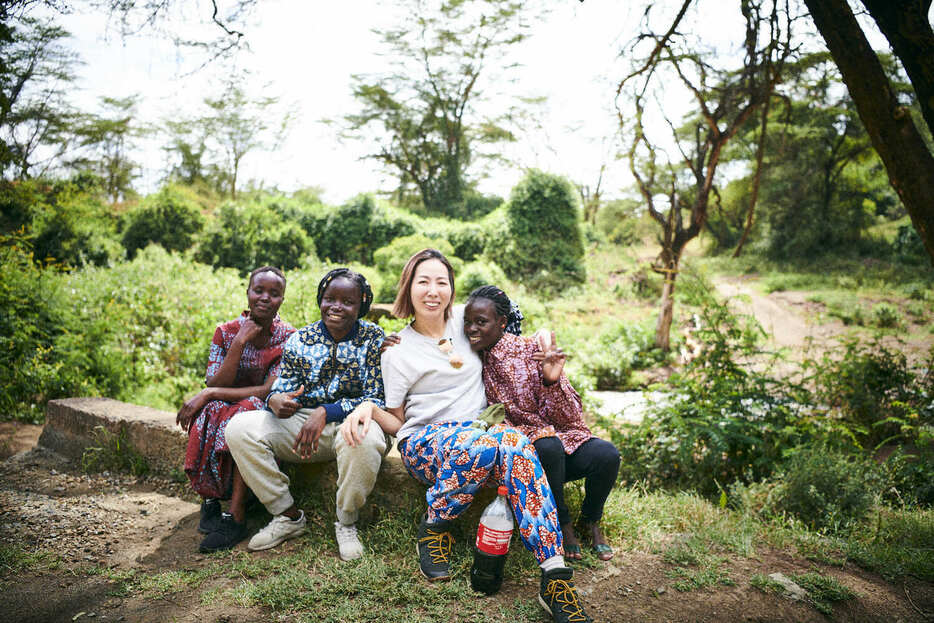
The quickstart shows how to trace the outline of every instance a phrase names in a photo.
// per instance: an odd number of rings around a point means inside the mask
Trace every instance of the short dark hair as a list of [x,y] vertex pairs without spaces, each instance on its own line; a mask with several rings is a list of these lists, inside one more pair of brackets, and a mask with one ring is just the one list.
[[410,290],[418,265],[429,259],[436,259],[442,262],[447,269],[451,290],[451,298],[444,312],[444,319],[448,319],[455,294],[454,271],[452,265],[444,255],[436,249],[428,248],[420,251],[411,256],[403,269],[398,285],[398,290],[393,307],[393,314],[399,318],[408,318],[414,315],[414,307],[411,300]]
[[286,278],[282,270],[277,267],[267,265],[255,269],[250,273],[248,283],[248,290],[252,284],[254,277],[259,274],[266,272],[271,272],[279,277],[283,283],[283,290],[285,289],[286,283]]
[[345,267],[330,270],[321,280],[318,285],[316,302],[320,308],[325,290],[333,280],[339,277],[343,277],[355,282],[360,290],[361,299],[361,303],[357,318],[362,318],[367,314],[373,301],[373,296],[371,288],[364,276],[357,272]]
[[486,285],[477,288],[470,293],[467,300],[467,304],[476,299],[485,299],[492,302],[497,315],[502,316],[506,319],[506,325],[503,331],[516,335],[521,335],[521,324],[523,317],[519,308],[514,302],[510,300],[503,290],[493,285]]

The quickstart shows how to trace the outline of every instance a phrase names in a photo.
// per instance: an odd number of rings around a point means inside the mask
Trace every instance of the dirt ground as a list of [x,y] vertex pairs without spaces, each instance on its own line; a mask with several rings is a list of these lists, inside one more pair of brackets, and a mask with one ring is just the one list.
[[[52,551],[61,563],[44,570],[11,573],[0,559],[0,621],[54,623],[60,621],[218,622],[288,620],[264,610],[223,603],[202,605],[198,595],[211,588],[224,589],[232,580],[222,578],[191,593],[181,592],[162,597],[122,596],[115,591],[116,584],[93,569],[134,570],[145,573],[173,570],[195,570],[211,562],[196,550],[201,537],[196,531],[198,505],[186,485],[157,478],[137,478],[121,474],[87,475],[61,457],[35,447],[41,427],[0,422],[0,545],[14,545],[26,551]],[[731,559],[728,566],[736,585],[685,592],[676,591],[665,571],[671,568],[657,554],[619,551],[614,559],[596,569],[579,569],[574,578],[594,621],[698,622],[740,621],[763,622],[821,622],[827,620],[861,622],[934,622],[934,584],[910,578],[891,584],[850,564],[842,568],[824,566],[759,546],[756,559]],[[807,321],[807,301],[793,293],[755,294],[746,283],[720,283],[720,292],[735,299],[739,293],[751,296],[747,304],[763,325],[775,334],[778,346],[800,347],[809,335],[824,341],[843,329],[833,323],[818,325]],[[824,575],[832,575],[857,593],[857,598],[836,605],[830,619],[806,604],[760,591],[748,583],[752,574],[801,573],[816,567]],[[529,597],[529,586],[507,586],[495,599],[505,605]],[[302,546],[299,540],[286,542],[278,551]],[[259,529],[262,518],[253,518],[250,529]]]

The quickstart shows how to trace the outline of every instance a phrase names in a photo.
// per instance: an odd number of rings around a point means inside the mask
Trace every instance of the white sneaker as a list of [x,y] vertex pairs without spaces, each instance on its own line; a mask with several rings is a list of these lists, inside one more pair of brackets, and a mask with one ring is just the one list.
[[358,538],[356,527],[355,525],[345,525],[338,521],[334,523],[336,539],[339,547],[339,555],[342,560],[347,561],[357,559],[363,556],[363,547]]
[[248,550],[255,551],[270,549],[289,539],[300,535],[304,532],[306,525],[306,518],[302,510],[299,519],[293,520],[284,515],[277,515],[265,527],[252,537],[247,546]]

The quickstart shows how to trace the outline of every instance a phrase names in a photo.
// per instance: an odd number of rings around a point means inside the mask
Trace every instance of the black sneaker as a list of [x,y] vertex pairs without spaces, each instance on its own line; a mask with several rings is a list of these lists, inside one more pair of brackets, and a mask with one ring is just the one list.
[[450,580],[450,562],[454,539],[448,530],[449,522],[442,521],[431,524],[427,523],[427,514],[422,516],[417,535],[417,551],[419,558],[420,570],[429,581]]
[[560,567],[551,570],[542,572],[539,597],[540,604],[549,612],[556,623],[592,623],[592,619],[585,614],[572,580],[572,569],[564,567]]
[[225,512],[219,517],[217,528],[206,536],[201,543],[199,547],[200,552],[207,553],[230,549],[245,538],[247,534],[247,526],[246,522],[236,522],[231,514]]
[[200,511],[200,521],[197,529],[201,533],[208,534],[216,530],[217,528],[221,513],[221,508],[220,501],[214,497],[203,500]]

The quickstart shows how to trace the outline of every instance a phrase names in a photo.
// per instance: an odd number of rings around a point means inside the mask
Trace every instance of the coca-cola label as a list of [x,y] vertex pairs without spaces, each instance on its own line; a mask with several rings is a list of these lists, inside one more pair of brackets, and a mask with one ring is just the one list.
[[479,550],[490,555],[503,555],[508,552],[509,544],[512,533],[512,530],[505,531],[492,529],[480,523],[478,530],[476,545]]

